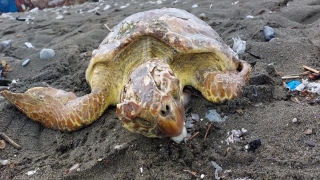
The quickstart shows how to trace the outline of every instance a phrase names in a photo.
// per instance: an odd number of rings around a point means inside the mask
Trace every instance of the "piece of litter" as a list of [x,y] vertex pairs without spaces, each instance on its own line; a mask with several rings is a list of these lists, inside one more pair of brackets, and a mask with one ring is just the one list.
[[247,15],[246,18],[250,18],[251,19],[255,17],[251,15]]
[[125,4],[127,5],[120,6],[120,9],[123,9],[128,7],[129,6],[131,5],[129,4]]
[[143,173],[143,169],[144,168],[140,167],[140,173]]
[[192,120],[193,120],[198,122],[200,118],[199,119],[199,114],[191,113],[191,116]]
[[193,6],[192,4],[192,8],[197,8],[198,6],[198,4],[194,4]]
[[36,173],[37,170],[39,170],[39,168],[34,169],[36,170],[31,170],[25,173],[26,175],[30,176]]
[[215,109],[210,109],[212,110],[208,110],[206,114],[206,118],[211,122],[223,122],[227,120],[228,116],[224,116],[223,119],[220,114],[217,113]]
[[203,174],[201,174],[200,177],[202,179],[206,176]]
[[215,179],[219,179],[218,180],[220,179],[219,175],[219,171],[220,172],[223,170],[221,166],[218,165],[215,161],[211,161],[212,166],[215,168]]
[[122,150],[127,149],[129,147],[129,143],[124,143],[120,145],[116,145],[114,148],[114,149],[119,151]]
[[69,168],[66,172],[67,174],[73,172],[73,171],[77,171],[80,165],[81,164],[77,163],[75,164]]
[[289,82],[286,84],[286,86],[289,90],[294,91],[294,90],[297,86],[301,84],[301,82],[296,80],[293,80]]
[[22,66],[26,66],[30,61],[29,57],[28,59],[24,60],[22,64]]
[[0,164],[4,166],[10,164],[10,160],[4,160],[0,159]]
[[111,5],[106,5],[103,10],[107,10],[111,8]]
[[63,15],[59,15],[54,19],[60,20],[64,19],[64,16]]
[[184,141],[187,136],[187,131],[185,126],[183,126],[183,128],[182,132],[179,136],[173,137],[171,137],[172,140],[179,144],[183,139]]
[[88,13],[94,12],[99,10],[101,8],[99,7],[95,7],[94,9],[88,10]]
[[239,1],[235,1],[237,2],[233,2],[232,5],[234,5],[238,4]]
[[37,7],[32,9],[28,12],[33,13],[37,13],[39,10],[39,8]]
[[54,57],[55,55],[55,51],[52,49],[42,49],[40,52],[40,58],[43,59],[49,59]]
[[246,41],[240,40],[242,39],[238,36],[234,38],[232,38],[234,42],[233,47],[232,49],[238,54],[243,54],[245,52],[246,46]]
[[31,43],[27,42],[25,42],[25,45],[29,48],[35,48]]

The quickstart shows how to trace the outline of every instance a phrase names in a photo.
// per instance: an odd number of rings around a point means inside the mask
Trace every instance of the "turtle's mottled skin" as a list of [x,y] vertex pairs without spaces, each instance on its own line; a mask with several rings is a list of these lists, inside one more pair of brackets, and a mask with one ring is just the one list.
[[250,65],[243,61],[226,45],[215,31],[204,22],[186,11],[172,8],[158,9],[139,13],[129,16],[112,29],[110,33],[95,51],[86,72],[86,78],[92,89],[91,93],[82,97],[77,97],[72,93],[48,87],[39,87],[33,88],[24,93],[13,93],[5,90],[0,93],[30,118],[41,123],[46,127],[68,132],[76,130],[88,125],[99,118],[110,105],[116,105],[116,111],[120,120],[129,131],[140,133],[149,137],[172,137],[180,135],[183,127],[184,119],[183,94],[183,87],[189,85],[199,90],[207,100],[217,103],[240,96],[242,88],[248,80],[251,70]]

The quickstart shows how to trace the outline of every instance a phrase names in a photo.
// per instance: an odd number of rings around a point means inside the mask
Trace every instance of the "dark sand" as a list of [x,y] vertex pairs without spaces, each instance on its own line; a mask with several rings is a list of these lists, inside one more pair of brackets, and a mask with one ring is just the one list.
[[[5,79],[19,79],[14,91],[23,92],[32,87],[42,86],[43,81],[54,87],[68,91],[74,91],[79,97],[90,92],[90,88],[87,84],[84,75],[90,57],[82,57],[81,53],[93,51],[109,32],[105,27],[106,22],[112,27],[131,14],[146,10],[164,7],[175,7],[184,9],[196,15],[203,13],[207,15],[206,22],[217,31],[228,45],[233,45],[232,37],[238,36],[247,41],[247,51],[259,57],[258,59],[246,53],[240,57],[254,66],[249,85],[245,89],[244,97],[221,104],[213,104],[200,97],[193,97],[190,112],[199,114],[202,119],[208,109],[216,109],[220,113],[228,116],[227,122],[214,124],[208,134],[207,139],[203,140],[207,127],[207,119],[196,124],[193,132],[200,132],[196,137],[186,143],[177,144],[168,139],[152,139],[128,132],[117,119],[114,107],[110,107],[101,118],[88,127],[72,133],[64,133],[48,129],[30,120],[2,97],[0,97],[0,131],[5,133],[22,146],[21,151],[8,144],[4,150],[0,150],[0,159],[9,159],[12,164],[0,167],[0,179],[153,179],[200,179],[201,174],[205,175],[204,179],[214,179],[215,170],[210,161],[216,161],[224,170],[218,174],[225,179],[247,178],[256,179],[320,179],[320,140],[319,136],[320,106],[293,102],[287,90],[282,87],[281,75],[303,73],[302,65],[307,65],[320,70],[320,3],[316,0],[293,1],[267,0],[243,0],[234,5],[234,1],[229,0],[201,1],[196,9],[191,7],[198,1],[190,0],[173,3],[167,0],[161,4],[152,4],[137,0],[129,2],[130,6],[122,10],[119,6],[127,4],[119,1],[116,7],[110,2],[86,5],[68,9],[71,15],[64,15],[65,19],[56,21],[56,14],[53,10],[40,11],[34,14],[12,14],[14,18],[18,16],[25,17],[29,15],[35,17],[33,24],[4,18],[0,19],[0,41],[12,39],[11,48],[1,51],[0,59],[5,61],[15,69]],[[226,145],[227,133],[234,129],[246,128],[249,132],[242,141],[230,145]],[[276,38],[269,43],[264,40],[262,29],[267,24],[276,30]],[[263,145],[254,152],[242,151],[246,143],[259,138]],[[56,56],[49,60],[40,60],[39,53],[42,48],[53,48],[56,52]],[[66,174],[66,170],[76,163],[80,163],[79,170]],[[100,7],[101,16],[86,12],[98,6]],[[129,143],[128,147],[119,151],[114,149],[115,145]],[[32,60],[26,67],[22,67],[21,62],[28,57]],[[258,91],[258,97],[253,96],[251,88],[254,84]],[[28,49],[23,43],[31,42],[37,49]],[[304,131],[309,127],[314,129],[312,135],[305,135]],[[26,172],[39,168],[33,176],[26,176]],[[102,10],[107,3],[113,6],[108,10]],[[76,13],[79,8],[85,10],[83,15]],[[307,146],[307,141],[312,141],[316,147]],[[299,123],[293,123],[292,118],[297,118]],[[196,172],[195,176],[183,170]],[[253,14],[253,19],[245,17]],[[267,64],[275,62],[274,67]]]

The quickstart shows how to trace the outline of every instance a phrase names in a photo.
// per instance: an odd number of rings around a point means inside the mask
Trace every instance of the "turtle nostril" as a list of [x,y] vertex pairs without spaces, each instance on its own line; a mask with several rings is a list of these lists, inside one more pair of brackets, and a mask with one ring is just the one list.
[[164,109],[163,107],[162,110],[160,112],[162,116],[167,116],[169,114],[170,110],[170,106],[168,105],[166,105]]

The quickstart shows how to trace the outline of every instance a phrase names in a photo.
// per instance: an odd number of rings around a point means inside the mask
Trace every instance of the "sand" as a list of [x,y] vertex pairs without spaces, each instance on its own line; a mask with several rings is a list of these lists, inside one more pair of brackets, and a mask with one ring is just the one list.
[[[320,175],[319,164],[320,160],[319,147],[320,139],[318,135],[320,119],[320,106],[316,103],[312,104],[305,102],[305,97],[298,97],[301,103],[293,102],[293,95],[283,88],[281,76],[302,73],[302,64],[320,70],[320,33],[319,29],[320,19],[320,4],[317,0],[294,1],[264,0],[260,1],[252,0],[233,1],[227,0],[202,1],[200,2],[191,0],[174,2],[167,0],[158,5],[155,1],[129,1],[130,5],[122,9],[126,4],[116,0],[112,2],[85,4],[66,9],[71,15],[63,14],[64,19],[57,20],[57,8],[31,13],[10,14],[13,18],[30,16],[34,18],[33,22],[16,21],[5,18],[0,18],[0,41],[12,39],[11,47],[0,51],[0,59],[6,61],[14,70],[6,75],[6,79],[19,81],[11,91],[23,92],[32,87],[43,86],[43,81],[53,87],[74,92],[79,96],[89,93],[91,89],[86,82],[84,73],[91,57],[82,54],[93,51],[109,32],[104,23],[112,27],[128,16],[141,11],[165,7],[174,7],[184,9],[198,16],[204,12],[207,17],[204,21],[217,31],[228,45],[232,46],[233,42],[232,38],[238,36],[247,42],[246,50],[255,56],[245,53],[239,57],[251,64],[253,68],[249,83],[245,88],[243,97],[221,104],[213,104],[198,96],[193,96],[187,112],[198,114],[203,120],[195,124],[193,131],[200,133],[191,140],[178,144],[167,138],[161,139],[154,139],[131,133],[124,129],[117,118],[114,107],[110,107],[101,118],[88,127],[72,133],[64,133],[46,128],[30,120],[2,97],[0,97],[0,130],[22,146],[20,150],[7,143],[5,149],[0,151],[0,160],[8,159],[11,163],[5,166],[0,166],[0,179],[200,179],[202,175],[206,179],[214,179],[215,170],[210,161],[217,162],[223,169],[218,175],[224,179],[246,178],[251,179],[318,179]],[[213,123],[205,140],[204,138],[208,125],[205,115],[209,109],[216,109],[219,114],[229,116],[224,123]],[[238,142],[227,145],[228,131],[246,128],[249,132]],[[265,41],[262,30],[265,25],[271,26],[276,31],[276,38],[269,42]],[[53,48],[57,54],[54,58],[47,60],[40,59],[39,53],[42,48]],[[248,142],[261,139],[262,146],[252,152],[243,151],[244,147]],[[100,15],[86,12],[96,7],[100,7]],[[67,170],[79,162],[79,169],[67,173]],[[127,144],[123,150],[115,150],[115,145]],[[20,64],[29,57],[31,62],[25,67]],[[27,48],[24,42],[31,42],[35,49]],[[308,135],[304,133],[307,128],[312,128],[312,133]],[[27,176],[27,171],[37,170],[33,175]],[[257,97],[252,90],[254,86],[258,91]],[[102,10],[107,4],[111,5],[110,9]],[[197,2],[199,7],[192,8]],[[250,14],[254,18],[245,18]],[[297,122],[292,122],[293,118],[297,118]],[[83,14],[77,13],[82,8]]]

